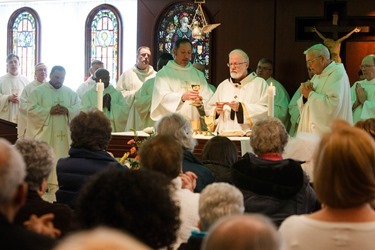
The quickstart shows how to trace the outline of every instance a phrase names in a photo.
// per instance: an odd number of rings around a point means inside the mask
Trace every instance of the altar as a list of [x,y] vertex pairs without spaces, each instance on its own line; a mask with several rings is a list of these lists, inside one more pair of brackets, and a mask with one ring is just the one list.
[[[129,152],[132,146],[127,144],[128,140],[134,139],[134,132],[112,132],[112,137],[107,150],[113,154],[117,158],[122,157],[125,152]],[[238,157],[242,157],[246,152],[251,152],[250,139],[249,137],[227,137],[234,142],[237,147],[238,151]],[[200,159],[202,155],[203,149],[206,142],[214,136],[208,136],[199,134],[194,136],[198,142],[194,150],[193,154]],[[149,137],[149,134],[142,131],[138,131],[137,134],[140,139]]]

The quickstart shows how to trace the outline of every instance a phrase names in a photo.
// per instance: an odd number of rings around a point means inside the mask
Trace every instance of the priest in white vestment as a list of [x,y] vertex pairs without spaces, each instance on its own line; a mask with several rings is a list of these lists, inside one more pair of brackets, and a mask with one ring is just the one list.
[[46,82],[47,74],[47,68],[45,64],[43,63],[39,63],[35,65],[35,77],[34,81],[33,81],[27,85],[26,85],[21,94],[20,99],[20,103],[18,121],[17,127],[18,133],[18,138],[25,138],[27,125],[27,120],[28,100],[30,95],[33,90],[37,87]]
[[[54,66],[51,71],[50,76],[50,81],[43,84],[35,88],[30,95],[28,100],[29,106],[28,105],[26,137],[36,138],[46,142],[53,147],[56,159],[68,156],[68,152],[71,144],[69,124],[71,120],[79,111],[80,104],[78,95],[71,89],[63,85],[65,77],[65,69],[61,66]],[[57,185],[56,167],[54,164],[54,168],[48,180],[48,184]]]
[[361,120],[365,120],[371,118],[375,118],[375,55],[371,54],[364,57],[362,61],[361,68],[363,75],[365,79],[361,81],[355,82],[351,89],[352,104],[353,114],[353,122],[355,123]]
[[[190,40],[185,38],[180,38],[176,43],[173,49],[174,60],[169,61],[157,74],[155,78],[155,82],[152,99],[151,110],[151,119],[158,122],[164,115],[176,112],[179,113],[194,124],[193,127],[194,130],[201,130],[199,123],[201,116],[197,108],[203,108],[205,104],[212,95],[213,93],[208,84],[202,72],[193,67],[190,62],[192,53],[192,44]],[[198,85],[200,90],[192,88]]]
[[323,44],[316,44],[305,51],[307,65],[314,75],[309,83],[305,83],[301,84],[301,91],[302,95],[297,102],[301,116],[298,131],[312,133],[320,135],[329,131],[331,123],[336,119],[342,119],[352,124],[353,122],[349,80],[343,64],[331,61],[329,50]]
[[117,84],[116,89],[120,91],[125,99],[126,104],[130,107],[129,116],[127,121],[126,130],[135,129],[139,129],[135,127],[139,122],[141,118],[136,116],[136,113],[133,105],[135,93],[140,89],[145,81],[156,76],[156,72],[150,64],[151,60],[151,51],[149,47],[142,46],[137,49],[137,60],[135,65],[131,68],[125,71],[119,78]]
[[267,58],[263,58],[258,61],[256,72],[257,76],[261,77],[266,80],[269,87],[271,83],[276,89],[276,94],[274,100],[274,117],[275,117],[281,120],[288,132],[290,125],[290,117],[288,111],[288,107],[290,100],[289,94],[281,83],[274,78],[273,77],[273,62]]
[[216,91],[206,106],[207,114],[212,115],[216,118],[216,127],[215,131],[219,133],[231,131],[241,131],[245,132],[251,129],[254,123],[263,117],[267,116],[268,107],[267,84],[263,78],[259,77],[253,72],[248,74],[249,58],[245,52],[239,49],[235,49],[229,53],[229,61],[228,65],[230,73],[230,77],[219,84]]
[[14,123],[18,123],[19,103],[19,96],[23,90],[25,86],[29,83],[28,79],[20,74],[19,71],[20,64],[18,56],[14,54],[10,54],[7,58],[7,72],[9,72],[0,78],[0,118]]
[[[110,121],[111,122],[112,132],[121,132],[125,131],[125,129],[128,113],[129,115],[129,108],[126,104],[122,94],[111,85],[110,84],[110,74],[108,70],[100,68],[95,73],[95,78],[98,83],[100,80],[104,83],[103,100],[103,112]],[[98,92],[95,87],[86,92],[81,100],[81,111],[85,112],[93,108],[97,108],[98,102]]]
[[[140,119],[135,120],[135,130],[142,130],[148,127],[154,127],[154,121],[151,119],[150,114],[152,98],[153,90],[155,81],[155,77],[148,79],[136,93],[135,95],[134,104],[135,113],[136,113],[135,117],[139,117]],[[157,70],[159,70],[165,66],[169,62],[167,61],[173,60],[173,56],[168,53],[163,53],[159,57],[157,65]]]
[[80,85],[77,89],[76,93],[77,93],[80,99],[82,99],[83,95],[89,90],[94,87],[96,87],[96,82],[94,78],[94,73],[95,73],[97,69],[102,68],[104,67],[104,63],[102,61],[98,60],[94,60],[91,62],[91,66],[89,70],[90,74],[90,75],[85,82]]

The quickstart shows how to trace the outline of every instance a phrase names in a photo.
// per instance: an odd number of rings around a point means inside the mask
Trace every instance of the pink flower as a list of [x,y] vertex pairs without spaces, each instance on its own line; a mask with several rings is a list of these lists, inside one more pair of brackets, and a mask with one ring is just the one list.
[[132,147],[130,150],[130,154],[132,154],[136,153],[137,150],[136,147]]

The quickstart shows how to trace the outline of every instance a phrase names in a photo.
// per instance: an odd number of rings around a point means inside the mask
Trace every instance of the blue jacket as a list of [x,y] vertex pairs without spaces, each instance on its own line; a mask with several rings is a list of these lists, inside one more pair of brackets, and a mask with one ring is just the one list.
[[81,148],[71,148],[69,151],[69,157],[59,159],[56,166],[59,189],[56,193],[56,198],[58,203],[63,203],[68,205],[72,208],[74,208],[75,199],[82,187],[89,177],[101,171],[113,168],[121,168],[128,171],[128,168],[121,165],[117,160],[112,157],[105,151],[100,151],[96,152]]

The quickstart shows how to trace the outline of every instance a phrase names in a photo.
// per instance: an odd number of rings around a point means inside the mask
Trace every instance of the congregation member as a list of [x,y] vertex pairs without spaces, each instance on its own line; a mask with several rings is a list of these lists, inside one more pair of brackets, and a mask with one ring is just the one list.
[[251,129],[254,123],[261,118],[267,115],[268,108],[267,105],[267,83],[263,78],[259,77],[253,71],[252,73],[248,72],[249,62],[249,56],[242,50],[236,49],[229,52],[229,61],[227,65],[229,69],[230,77],[219,84],[217,90],[207,104],[206,110],[208,115],[213,115],[216,120],[215,122],[216,126],[215,132],[221,133],[227,131],[243,131],[245,132]]
[[317,197],[322,204],[322,208],[314,213],[307,215],[291,216],[284,221],[279,229],[285,245],[285,250],[294,249],[356,249],[367,250],[374,249],[373,240],[375,236],[375,212],[369,204],[375,199],[375,141],[366,132],[352,126],[345,121],[339,120],[334,122],[331,131],[323,136],[317,152],[314,169],[314,187]]
[[13,54],[9,54],[6,59],[7,67],[7,72],[4,76],[0,77],[0,118],[14,123],[18,123],[19,101],[19,96],[22,92],[25,86],[29,83],[28,79],[20,74],[19,71],[20,64],[18,55]]
[[288,111],[288,107],[290,100],[289,94],[288,93],[282,84],[273,77],[273,62],[267,58],[263,58],[258,61],[256,72],[257,76],[261,77],[266,80],[269,87],[271,83],[276,89],[276,94],[274,100],[274,116],[282,121],[284,125],[288,130],[290,123],[290,119]]
[[358,128],[363,129],[365,131],[375,140],[375,118],[370,118],[365,120],[361,120],[357,122],[356,122],[354,126]]
[[27,123],[27,119],[28,101],[30,94],[34,89],[47,81],[48,72],[47,67],[44,63],[39,63],[35,65],[35,80],[30,83],[26,85],[22,92],[20,96],[19,103],[19,111],[18,122],[17,126],[18,138],[24,138],[26,134]]
[[53,239],[30,231],[24,228],[14,224],[14,219],[18,211],[26,203],[27,185],[24,181],[26,174],[26,167],[21,155],[8,141],[0,138],[0,150],[1,154],[0,161],[0,229],[0,243],[1,249],[18,250],[18,249],[29,250],[50,250],[55,243]]
[[297,131],[312,133],[320,135],[330,130],[331,122],[335,119],[341,119],[345,120],[351,124],[353,123],[349,80],[343,64],[331,60],[330,53],[327,47],[321,44],[316,44],[307,49],[304,53],[306,58],[306,64],[314,75],[309,84],[301,84],[301,91],[302,95],[297,102],[300,112],[300,121]]
[[190,40],[186,38],[177,39],[173,49],[174,60],[169,61],[157,74],[155,78],[155,82],[151,107],[151,119],[158,121],[165,115],[177,112],[183,116],[194,124],[194,130],[200,130],[200,117],[206,103],[213,93],[208,84],[202,72],[193,67],[190,61],[191,59],[193,46]]
[[117,169],[113,169],[95,175],[85,186],[80,193],[76,212],[80,229],[90,229],[100,226],[104,226],[120,230],[131,235],[150,247],[152,249],[170,249],[172,245],[176,240],[177,232],[180,224],[179,215],[179,208],[172,196],[173,189],[170,184],[170,180],[160,173],[141,169],[136,171],[124,171]]
[[[152,99],[152,95],[155,81],[155,77],[154,77],[147,80],[142,86],[135,94],[134,101],[135,117],[139,117],[141,119],[135,119],[133,128],[136,130],[141,130],[145,128],[154,126],[154,121],[151,119],[150,114]],[[157,64],[157,69],[158,71],[164,67],[168,62],[168,61],[173,60],[173,56],[168,53],[164,53],[160,55]],[[132,125],[132,122],[128,123]]]
[[28,185],[28,191],[25,205],[19,210],[14,220],[16,224],[22,226],[25,221],[29,220],[30,216],[34,214],[40,216],[51,213],[53,214],[53,226],[60,231],[62,236],[66,235],[72,229],[73,215],[73,211],[67,206],[62,204],[52,203],[43,200],[41,197],[45,192],[47,188],[47,179],[53,168],[53,164],[55,163],[53,151],[51,147],[45,142],[35,139],[18,139],[15,145],[16,149],[20,152],[25,162],[27,175],[25,180]]
[[82,99],[82,98],[87,91],[96,86],[96,81],[94,75],[96,71],[97,70],[104,67],[104,63],[102,61],[98,60],[94,60],[91,62],[91,66],[89,70],[90,74],[90,75],[86,80],[86,81],[81,84],[77,89],[76,92],[80,99]]
[[225,217],[217,222],[208,232],[203,242],[201,250],[221,250],[234,249],[243,250],[247,249],[256,250],[283,250],[283,243],[280,236],[272,222],[265,216],[258,214],[245,214],[243,215],[234,215]]
[[191,173],[182,173],[183,149],[181,145],[177,142],[173,136],[167,135],[157,135],[144,143],[141,148],[140,155],[140,163],[142,168],[148,170],[153,170],[163,174],[170,179],[174,188],[173,196],[180,208],[180,218],[181,224],[177,234],[177,239],[172,249],[177,249],[181,244],[187,241],[192,231],[197,231],[199,218],[198,211],[199,193],[193,193],[196,183],[196,176]]
[[120,91],[125,99],[126,105],[130,108],[128,120],[126,127],[126,131],[135,128],[135,124],[139,123],[140,117],[137,117],[133,105],[135,93],[141,88],[145,81],[156,76],[156,72],[152,66],[150,65],[151,61],[151,52],[150,47],[142,46],[137,49],[137,55],[136,64],[132,67],[124,72],[119,78],[117,84],[116,89]]
[[202,162],[212,173],[215,179],[215,182],[223,182],[232,183],[231,178],[231,168],[234,163],[238,161],[238,150],[236,145],[231,140],[224,136],[214,136],[209,140],[205,143],[202,153]]
[[138,240],[128,234],[115,229],[113,229],[106,227],[100,227],[89,230],[86,230],[77,232],[70,235],[62,240],[58,244],[53,250],[114,250],[150,250],[151,248],[142,243]]
[[96,109],[85,112],[81,112],[70,122],[71,140],[72,142],[69,151],[69,156],[64,158],[60,158],[57,163],[57,176],[59,185],[59,189],[56,193],[57,202],[69,205],[71,208],[75,208],[75,203],[76,197],[84,184],[90,176],[107,169],[117,168],[127,170],[127,168],[122,165],[106,151],[111,137],[112,130],[110,120],[106,117],[104,113]]
[[157,134],[162,135],[168,135],[173,136],[175,140],[177,140],[184,150],[183,157],[182,170],[184,173],[189,171],[194,173],[197,176],[196,185],[194,192],[198,192],[202,191],[204,187],[213,182],[214,182],[214,178],[210,170],[206,167],[194,156],[193,151],[197,143],[196,139],[193,136],[193,131],[190,122],[179,113],[173,113],[166,115],[162,118],[156,124],[156,130]]
[[[124,132],[129,112],[129,107],[127,107],[124,99],[121,93],[113,87],[110,83],[110,73],[107,69],[99,68],[94,74],[96,83],[100,81],[104,83],[103,100],[103,113],[107,116],[111,123],[112,131],[115,132]],[[84,94],[81,100],[81,106],[80,110],[86,112],[90,109],[98,107],[98,93],[97,88],[93,87]]]
[[245,209],[244,204],[243,196],[240,190],[233,186],[227,183],[214,183],[205,187],[201,193],[199,199],[199,222],[198,226],[200,231],[192,231],[187,243],[181,244],[178,250],[200,250],[201,248],[202,242],[208,231],[211,226],[220,219],[226,216],[238,214],[243,214]]
[[290,159],[283,159],[282,155],[284,148],[288,141],[288,134],[283,124],[279,119],[271,117],[267,117],[255,123],[250,138],[250,143],[254,153],[248,153],[240,160],[233,165],[232,178],[234,185],[240,189],[243,193],[245,201],[245,212],[261,213],[271,218],[274,223],[277,227],[289,216],[295,214],[304,214],[313,212],[316,205],[316,199],[314,190],[310,185],[309,177],[303,170],[301,166],[301,162]]
[[[51,69],[50,76],[50,81],[42,84],[34,89],[29,96],[28,103],[26,137],[39,139],[48,143],[53,148],[56,159],[67,156],[71,141],[70,140],[70,133],[69,124],[73,117],[78,113],[80,103],[79,98],[75,92],[68,87],[64,86],[64,83],[66,72],[63,66],[55,66]],[[57,188],[57,182],[56,169],[54,166],[48,181],[49,186],[47,195],[51,195],[49,199],[54,200],[54,194]]]
[[361,64],[361,68],[364,79],[360,81],[355,82],[351,89],[352,106],[353,114],[353,122],[355,123],[361,120],[366,120],[366,119],[375,117],[375,54],[371,54],[364,57]]

